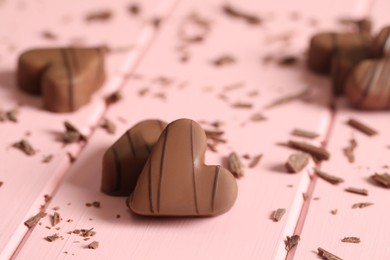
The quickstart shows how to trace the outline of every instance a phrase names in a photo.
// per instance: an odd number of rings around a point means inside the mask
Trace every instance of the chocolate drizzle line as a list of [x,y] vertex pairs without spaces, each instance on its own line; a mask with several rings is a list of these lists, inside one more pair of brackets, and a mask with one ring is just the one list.
[[151,213],[154,213],[153,202],[153,193],[152,180],[151,165],[151,161],[149,158],[148,163],[148,168],[149,166],[148,175],[148,185],[149,201],[150,209]]
[[214,212],[215,207],[216,193],[217,191],[219,178],[220,166],[217,166],[216,169],[215,173],[213,189],[212,196],[212,212]]
[[114,156],[115,168],[115,173],[116,177],[115,184],[115,191],[116,191],[120,190],[121,176],[121,166],[118,153],[116,149],[113,146],[112,151]]
[[196,213],[199,214],[198,204],[197,197],[197,190],[195,172],[194,157],[193,144],[194,140],[193,142],[194,135],[193,137],[193,121],[191,121],[190,128],[191,147],[191,162],[190,162],[192,166],[193,184],[194,195],[195,207]]
[[67,56],[66,49],[61,49],[61,53],[64,64],[67,72],[68,82],[68,98],[69,96],[68,104],[69,110],[72,111],[74,106],[73,101],[73,78],[72,71],[70,65],[70,63]]
[[164,165],[165,154],[166,146],[167,142],[168,134],[169,127],[167,125],[167,127],[165,130],[164,140],[161,157],[160,165],[160,169],[159,182],[157,198],[158,200],[157,208],[157,212],[161,211],[160,210],[161,191],[162,182]]
[[128,132],[127,130],[126,137],[127,137],[129,146],[135,160],[136,158],[137,160],[137,157],[135,149],[131,136],[130,129]]

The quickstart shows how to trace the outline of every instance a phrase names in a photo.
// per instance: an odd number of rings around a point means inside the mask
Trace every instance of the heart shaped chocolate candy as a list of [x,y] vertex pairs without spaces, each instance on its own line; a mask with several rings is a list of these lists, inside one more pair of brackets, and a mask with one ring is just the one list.
[[73,112],[89,102],[91,96],[103,83],[105,79],[104,62],[104,57],[105,47],[98,47],[96,48],[59,48],[37,49],[28,50],[20,55],[18,63],[18,67],[17,78],[19,87],[24,91],[31,94],[43,94],[43,104],[45,109],[54,112]]
[[204,157],[206,149],[206,136],[204,131],[198,123],[189,119],[179,119],[169,124],[165,129],[154,147],[142,172],[132,195],[128,198],[127,203],[130,209],[137,214],[148,216],[211,216],[224,213],[232,207],[237,197],[237,186],[236,181],[232,174],[227,170],[220,166],[209,166],[204,164]]
[[127,196],[133,191],[139,176],[148,158],[151,151],[167,124],[165,122],[158,120],[146,120],[138,123],[127,131],[106,151],[103,157],[101,191],[109,195],[118,196]]
[[358,108],[369,110],[376,110],[385,109],[390,107],[390,56],[377,60],[373,59],[368,59],[361,62],[357,65],[351,73],[346,86],[346,95],[351,104]]

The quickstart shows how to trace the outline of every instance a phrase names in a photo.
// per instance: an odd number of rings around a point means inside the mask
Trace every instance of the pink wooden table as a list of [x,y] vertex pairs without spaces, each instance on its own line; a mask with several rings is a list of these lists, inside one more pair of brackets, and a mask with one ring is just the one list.
[[[336,109],[332,111],[329,78],[316,75],[307,70],[304,56],[309,38],[313,33],[323,30],[346,30],[336,21],[343,17],[373,17],[375,31],[390,22],[388,14],[390,3],[386,0],[346,0],[331,4],[327,1],[296,0],[292,1],[276,0],[268,2],[252,0],[229,2],[232,6],[261,17],[261,24],[251,24],[224,14],[221,7],[227,2],[222,0],[177,1],[171,0],[150,0],[138,2],[141,12],[137,15],[129,14],[129,1],[55,1],[41,1],[19,2],[0,0],[0,109],[9,110],[21,103],[18,123],[0,122],[0,210],[0,259],[251,259],[317,259],[316,248],[321,247],[345,259],[390,259],[390,235],[386,222],[389,218],[387,190],[371,182],[368,177],[376,172],[386,172],[390,153],[388,135],[390,127],[386,111],[370,113],[352,110],[342,97],[336,101]],[[154,219],[135,216],[125,207],[125,198],[108,196],[100,192],[101,159],[106,149],[130,127],[142,120],[156,118],[169,122],[179,118],[190,118],[200,122],[206,129],[212,129],[211,122],[219,121],[227,143],[217,145],[217,152],[206,151],[206,163],[225,164],[224,158],[231,152],[252,157],[263,153],[260,163],[252,168],[248,167],[250,160],[242,159],[245,165],[245,176],[237,180],[239,191],[235,206],[224,215],[212,218]],[[41,99],[23,94],[15,87],[14,76],[17,56],[22,50],[34,46],[56,46],[76,43],[109,45],[114,51],[107,58],[108,79],[90,103],[75,113],[55,114],[41,110]],[[288,175],[283,165],[293,150],[277,144],[293,139],[307,141],[290,135],[295,127],[317,132],[319,137],[311,141],[315,145],[324,144],[331,154],[331,159],[318,165],[322,170],[344,178],[344,183],[334,186],[314,176],[312,162],[300,173]],[[63,120],[69,120],[88,136],[88,142],[64,146],[55,138],[63,129]],[[369,138],[345,124],[351,116],[377,128],[379,135]],[[25,136],[40,152],[30,158],[10,146]],[[355,163],[349,163],[342,151],[353,136],[358,142]],[[48,214],[35,228],[29,229],[22,223],[38,212],[42,204]],[[268,109],[264,108],[279,98],[300,93],[306,89],[310,91],[305,97]],[[109,10],[111,19],[85,23],[86,14]],[[204,35],[203,42],[189,44],[183,49],[183,27],[189,35]],[[118,128],[113,135],[98,127],[102,118],[111,119]],[[108,107],[104,101],[105,96],[119,89],[124,98]],[[97,233],[89,241],[76,234],[67,234],[74,229],[92,229]],[[288,253],[285,248],[286,236],[300,235],[299,244]],[[345,192],[347,186],[369,189],[368,197]],[[280,66],[278,60],[288,55],[298,57],[298,62],[290,66]],[[217,66],[212,62],[225,55],[234,57],[234,63]],[[286,213],[278,223],[269,217],[277,208],[286,208]],[[56,227],[51,227],[50,217],[57,210],[63,219]],[[196,27],[192,22],[195,16],[207,22],[208,29]],[[362,240],[357,244],[342,243],[341,238],[357,236]],[[351,209],[352,203],[373,202],[372,206],[362,209]],[[53,160],[45,165],[41,159],[48,154],[54,154]],[[45,238],[56,233],[62,238],[49,243]],[[42,37],[43,31],[56,34],[55,40]],[[95,250],[86,248],[93,241],[99,241],[99,247]],[[157,17],[163,20],[157,29],[151,21]],[[102,203],[99,208],[85,206],[94,201]],[[252,120],[260,112],[267,120]],[[69,152],[77,159],[74,163],[69,162]],[[45,203],[44,195],[49,195],[52,199]],[[337,208],[337,214],[330,214]]]

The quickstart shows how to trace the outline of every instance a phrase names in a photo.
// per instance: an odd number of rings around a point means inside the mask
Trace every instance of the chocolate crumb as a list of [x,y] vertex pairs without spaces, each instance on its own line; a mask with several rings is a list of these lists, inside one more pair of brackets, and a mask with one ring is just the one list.
[[236,61],[234,57],[230,55],[225,54],[217,58],[212,62],[215,66],[219,67],[235,63]]
[[310,92],[309,88],[304,90],[298,93],[285,96],[277,99],[272,102],[263,108],[266,109],[270,109],[278,106],[283,105],[298,99],[301,99],[307,96]]
[[67,144],[70,143],[82,141],[86,141],[86,136],[82,135],[77,128],[67,121],[65,121],[64,124],[65,128],[65,132],[63,135],[63,142]]
[[56,233],[53,235],[45,237],[45,240],[49,241],[47,242],[52,242],[60,238],[59,234],[57,233]]
[[320,170],[319,169],[315,169],[315,172],[317,175],[318,176],[324,180],[332,184],[338,184],[345,181],[341,178],[333,175],[331,175]]
[[283,57],[278,60],[278,64],[282,66],[290,66],[296,64],[298,62],[298,58],[294,56],[287,56]]
[[260,113],[256,113],[251,116],[250,120],[254,122],[258,122],[263,121],[268,119],[262,114]]
[[271,218],[274,222],[277,222],[281,220],[286,211],[286,209],[284,208],[279,208],[273,212]]
[[113,104],[119,101],[123,98],[122,94],[119,92],[117,91],[113,93],[106,97],[106,99],[105,99],[107,104]]
[[370,177],[378,183],[387,188],[390,188],[390,174],[386,173],[380,174],[376,173]]
[[352,205],[352,209],[361,208],[365,208],[370,206],[374,204],[373,203],[367,202],[364,202],[360,203],[356,203]]
[[340,241],[348,243],[359,243],[361,242],[360,238],[356,237],[345,237]]
[[51,154],[50,155],[44,156],[43,160],[42,158],[42,163],[48,163],[52,160],[54,156]]
[[317,159],[318,160],[328,160],[330,157],[330,155],[328,151],[321,147],[319,147],[303,142],[294,141],[290,140],[288,143],[288,146],[302,151],[308,153],[313,156],[313,158]]
[[349,187],[344,190],[351,193],[353,193],[361,195],[368,196],[368,190],[364,189],[357,188],[351,187]]
[[107,21],[112,18],[112,14],[111,11],[107,10],[103,10],[101,11],[93,12],[86,15],[85,17],[85,21],[90,22],[102,22]]
[[230,5],[226,4],[222,6],[223,13],[230,17],[240,19],[252,25],[258,25],[262,23],[262,20],[258,17],[252,14],[249,14],[237,9]]
[[332,215],[336,215],[338,211],[337,209],[334,209],[330,211]]
[[94,241],[90,243],[87,247],[90,249],[97,249],[99,246],[99,242],[98,241]]
[[54,226],[58,224],[59,224],[62,219],[59,213],[57,212],[55,212],[52,216],[51,218],[52,222],[52,226]]
[[240,159],[237,153],[233,152],[229,154],[228,159],[228,164],[230,172],[232,172],[235,177],[238,178],[244,176],[243,164],[242,164]]
[[298,152],[289,156],[285,166],[290,173],[296,173],[302,171],[307,165],[309,163],[310,155],[306,153],[302,152]]
[[29,228],[31,228],[35,226],[40,220],[42,218],[46,216],[46,213],[42,211],[40,211],[40,212],[23,223]]
[[115,134],[116,128],[115,124],[110,120],[106,118],[104,118],[102,123],[101,126],[103,129],[106,129],[107,133],[111,134]]
[[57,35],[56,35],[53,33],[49,31],[43,31],[41,34],[42,38],[43,38],[47,40],[53,41],[57,40]]
[[301,137],[310,139],[314,139],[318,137],[320,135],[314,132],[309,131],[301,129],[294,129],[291,133],[292,135]]
[[241,102],[237,102],[231,105],[233,106],[231,107],[236,108],[247,109],[251,109],[253,106],[253,104],[249,103]]
[[361,122],[354,119],[349,119],[347,122],[348,125],[365,134],[369,136],[373,136],[377,134],[378,134],[378,132],[372,128],[365,124]]
[[341,260],[343,259],[331,253],[320,247],[317,249],[318,251],[317,255],[321,257],[321,259],[326,260]]
[[138,4],[134,3],[130,4],[128,7],[128,11],[131,15],[136,16],[140,14],[141,10],[140,6]]
[[27,155],[31,156],[35,154],[36,152],[36,151],[27,140],[23,139],[22,140],[13,144],[12,147],[19,149],[25,153]]
[[357,146],[357,142],[353,137],[349,142],[349,146],[343,149],[344,154],[348,159],[349,162],[352,163],[355,161],[354,150],[355,150]]
[[288,253],[292,248],[293,248],[299,243],[300,237],[299,235],[295,235],[291,236],[287,236],[285,242],[285,248]]
[[263,155],[264,154],[260,154],[255,156],[254,156],[248,166],[249,168],[253,168],[257,166],[261,159]]

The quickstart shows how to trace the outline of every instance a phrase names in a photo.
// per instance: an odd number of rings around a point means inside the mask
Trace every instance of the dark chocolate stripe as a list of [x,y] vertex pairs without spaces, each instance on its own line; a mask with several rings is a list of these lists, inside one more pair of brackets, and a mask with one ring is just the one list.
[[67,56],[66,49],[61,49],[62,58],[66,69],[68,80],[68,105],[69,111],[73,111],[74,110],[73,93],[73,88],[74,86],[73,81],[73,77],[72,72],[69,61]]
[[162,151],[160,162],[159,183],[157,197],[158,202],[157,205],[157,212],[161,211],[160,210],[161,191],[161,189],[163,177],[164,164],[166,147],[168,136],[168,132],[169,128],[168,126],[165,130],[163,146]]
[[215,207],[216,194],[218,185],[219,178],[220,166],[217,166],[216,168],[214,180],[213,190],[212,194],[212,198],[211,202],[212,212],[214,211]]
[[126,132],[126,136],[128,141],[129,147],[133,156],[134,159],[137,159],[136,151],[131,137],[130,130]]
[[80,68],[78,60],[78,57],[74,48],[69,48],[70,58],[72,59],[70,59],[72,64],[75,69],[76,74],[80,72]]
[[148,173],[148,188],[149,200],[150,210],[153,214],[154,213],[153,202],[153,195],[152,178],[151,165],[151,161],[149,158],[148,163],[149,168]]
[[[367,84],[363,94],[361,98],[357,103],[358,106],[362,106],[361,105],[365,100],[369,94],[372,87],[375,82],[374,81],[375,76],[377,73],[378,62],[374,62],[373,66],[371,66],[371,69],[366,72],[365,78],[368,77],[370,77],[368,81],[364,80],[363,81],[364,83],[367,82]],[[357,82],[355,82],[355,84],[360,84]]]
[[195,172],[194,157],[193,142],[194,144],[193,137],[194,139],[193,130],[193,121],[191,121],[190,127],[190,131],[191,149],[191,162],[190,162],[192,166],[193,184],[194,199],[195,205],[195,209],[197,214],[199,214],[198,204],[197,195],[197,189]]
[[115,186],[114,191],[118,191],[120,190],[121,178],[121,166],[118,153],[116,149],[114,147],[110,150],[112,150],[114,156],[115,168],[115,175],[116,177],[115,182]]

